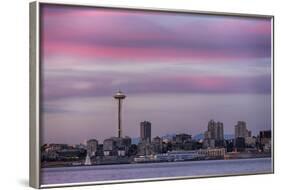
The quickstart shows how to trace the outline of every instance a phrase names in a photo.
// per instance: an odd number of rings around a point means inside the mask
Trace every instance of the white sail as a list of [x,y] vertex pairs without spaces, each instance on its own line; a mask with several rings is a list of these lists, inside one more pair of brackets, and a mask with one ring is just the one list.
[[92,165],[91,160],[89,155],[87,153],[87,157],[86,157],[84,165]]

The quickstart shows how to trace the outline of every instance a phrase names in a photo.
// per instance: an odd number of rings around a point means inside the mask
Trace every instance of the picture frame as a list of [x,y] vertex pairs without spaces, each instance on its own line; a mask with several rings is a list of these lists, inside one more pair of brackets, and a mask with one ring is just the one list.
[[[57,187],[169,180],[274,173],[274,15],[263,15],[153,8],[78,4],[42,1],[30,2],[30,177],[30,186],[37,188]],[[218,164],[226,167],[233,166],[232,170],[215,171],[212,167]],[[244,161],[258,169],[241,168],[233,169]],[[94,125],[94,117],[102,127],[94,126],[95,136],[89,125]],[[197,127],[183,127],[190,122]],[[122,171],[125,177],[121,178],[116,174]],[[211,111],[217,104],[221,110]],[[138,171],[142,171],[136,176],[128,176]],[[182,114],[189,110],[190,117]],[[110,107],[106,112],[102,111],[105,106]],[[59,124],[62,129],[53,129]],[[194,172],[186,173],[187,168]],[[68,173],[75,177],[70,179]],[[241,106],[245,111],[237,109]],[[232,113],[231,117],[224,113]],[[91,172],[97,168],[97,173]],[[198,121],[202,117],[202,123]]]

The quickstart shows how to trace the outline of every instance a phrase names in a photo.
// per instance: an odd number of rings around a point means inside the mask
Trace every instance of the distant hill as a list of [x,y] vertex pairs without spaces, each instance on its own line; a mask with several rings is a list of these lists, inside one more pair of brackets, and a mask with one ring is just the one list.
[[194,136],[193,135],[193,139],[198,141],[202,139],[204,139],[204,135],[202,134],[198,134]]
[[234,135],[232,134],[225,134],[224,137],[226,140],[234,139]]
[[[165,134],[167,135],[161,136],[159,137],[167,139],[172,140],[174,136],[175,138],[176,134]],[[132,139],[132,144],[138,144],[140,141],[140,137],[134,137],[130,138]],[[153,136],[152,138],[154,138]]]
[[[194,140],[199,140],[204,139],[204,135],[201,133],[199,134],[198,134],[194,136],[193,137]],[[225,134],[224,137],[224,139],[229,140],[230,139],[234,139],[234,135],[232,134]]]
[[174,136],[175,138],[176,134],[167,134],[161,137],[167,139],[172,140]]
[[139,137],[136,137],[131,139],[132,140],[132,144],[138,144],[140,142],[140,138]]
[[[193,139],[198,141],[202,139],[204,139],[204,135],[201,133],[199,134],[197,134],[193,136]],[[171,140],[177,135],[175,134],[167,134],[161,137],[163,138]],[[138,144],[140,141],[140,137],[133,137],[132,140],[132,144]],[[224,137],[226,140],[233,139],[234,139],[234,135],[232,134],[225,134]]]

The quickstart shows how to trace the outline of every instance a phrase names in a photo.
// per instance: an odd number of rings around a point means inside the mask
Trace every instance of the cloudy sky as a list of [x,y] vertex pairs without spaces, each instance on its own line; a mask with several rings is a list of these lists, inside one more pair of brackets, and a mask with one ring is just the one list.
[[234,124],[239,120],[246,121],[249,129],[255,134],[260,130],[270,129],[271,125],[271,19],[257,18],[171,13],[69,6],[43,5],[41,15],[41,50],[42,86],[42,143],[79,143],[90,138],[95,138],[101,141],[105,138],[117,135],[117,105],[112,97],[116,91],[121,90],[127,95],[123,108],[123,134],[133,137],[139,137],[139,123],[144,120],[152,121],[152,136],[163,135],[170,133],[188,133],[193,135],[204,132],[210,119],[218,120],[224,123],[225,133],[234,134]]

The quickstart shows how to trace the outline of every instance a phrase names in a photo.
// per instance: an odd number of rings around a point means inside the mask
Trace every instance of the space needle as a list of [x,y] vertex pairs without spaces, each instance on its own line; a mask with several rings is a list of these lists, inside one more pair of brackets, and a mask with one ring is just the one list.
[[120,90],[113,96],[117,101],[118,99],[118,137],[121,138],[122,136],[122,131],[121,127],[122,123],[121,114],[122,104],[122,100],[126,98],[126,97]]

